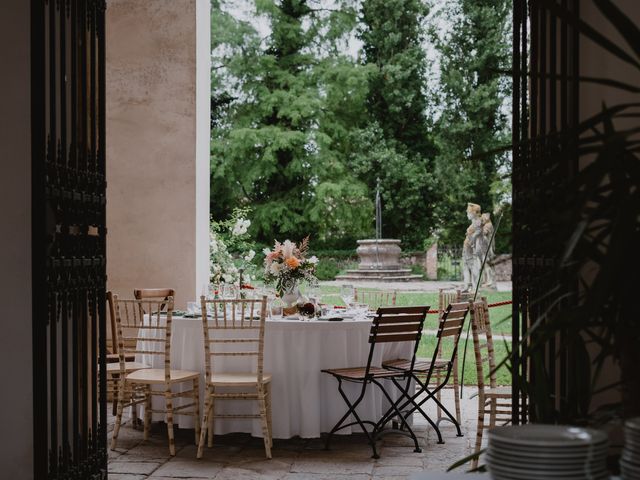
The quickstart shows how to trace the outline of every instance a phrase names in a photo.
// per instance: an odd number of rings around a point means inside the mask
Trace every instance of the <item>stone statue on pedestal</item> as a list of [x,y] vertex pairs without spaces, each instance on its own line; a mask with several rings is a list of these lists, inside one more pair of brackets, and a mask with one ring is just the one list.
[[464,287],[466,291],[472,291],[477,284],[480,272],[481,264],[482,260],[478,254],[480,247],[479,242],[481,242],[482,231],[481,210],[480,206],[472,203],[468,203],[467,208],[467,218],[472,222],[467,229],[462,251],[463,267],[463,275]]
[[493,235],[494,229],[489,213],[481,214],[481,208],[478,204],[468,203],[467,208],[467,216],[471,223],[467,229],[463,247],[463,275],[464,287],[466,291],[472,291],[478,284],[481,268],[486,255],[486,260],[483,273],[482,285],[488,288],[495,288],[495,274],[492,262],[495,256],[493,242]]
[[495,256],[493,237],[494,229],[489,213],[484,213],[481,215],[482,225],[482,236],[483,240],[482,244],[481,255],[484,256],[486,251],[486,260],[483,273],[483,286],[487,288],[495,288],[495,272],[493,264]]

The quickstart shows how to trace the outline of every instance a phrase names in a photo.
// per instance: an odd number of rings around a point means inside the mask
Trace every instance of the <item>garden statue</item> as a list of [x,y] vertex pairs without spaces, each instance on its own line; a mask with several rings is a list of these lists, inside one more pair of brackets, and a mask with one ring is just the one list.
[[482,247],[480,251],[480,255],[484,256],[486,251],[486,259],[483,274],[483,286],[487,288],[495,288],[495,272],[493,264],[493,261],[495,257],[494,244],[493,240],[494,228],[490,217],[490,213],[484,213],[481,215],[482,225]]
[[468,202],[467,209],[467,218],[472,222],[467,229],[462,251],[463,263],[463,275],[464,287],[466,291],[470,291],[474,289],[478,282],[482,262],[482,258],[480,254],[482,239],[481,239],[483,231],[482,228],[481,209],[479,205]]

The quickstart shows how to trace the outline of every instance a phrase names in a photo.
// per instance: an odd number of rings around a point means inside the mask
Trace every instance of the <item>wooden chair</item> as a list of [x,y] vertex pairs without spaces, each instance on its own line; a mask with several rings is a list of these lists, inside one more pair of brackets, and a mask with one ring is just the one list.
[[[459,422],[453,416],[442,404],[438,396],[438,392],[447,386],[448,382],[452,375],[460,337],[463,329],[466,316],[469,310],[469,303],[450,303],[440,319],[437,334],[437,341],[431,361],[417,359],[411,369],[408,360],[400,359],[383,362],[383,367],[391,370],[408,372],[415,381],[417,386],[416,393],[399,408],[404,411],[403,414],[406,419],[416,411],[420,412],[436,431],[438,438],[438,443],[444,443],[438,424],[432,421],[421,407],[426,401],[433,399],[437,405],[454,425],[457,431],[457,436],[462,436]],[[452,337],[453,342],[451,356],[447,359],[440,353],[443,338]],[[418,400],[424,393],[424,397]]]
[[[131,406],[134,413],[138,404],[145,404],[144,439],[148,439],[152,413],[166,413],[170,455],[175,456],[175,447],[173,425],[173,414],[195,416],[196,444],[199,437],[199,372],[172,369],[170,364],[171,344],[171,329],[173,306],[173,296],[158,300],[120,299],[114,294],[115,311],[120,362],[120,382],[118,388],[118,400],[116,420],[112,436],[111,449],[115,449],[122,420],[123,408]],[[163,368],[152,368],[146,365],[131,371],[125,359],[127,354],[142,355],[157,355],[163,358]],[[152,410],[152,396],[163,396],[166,404],[164,410]],[[188,381],[193,385],[191,390],[175,393],[171,390],[173,386]],[[176,398],[192,398],[191,403],[174,407],[172,401]],[[164,386],[163,391],[153,390],[153,386]],[[147,331],[149,335],[141,336],[141,330]],[[166,313],[162,312],[164,306]]]
[[[108,291],[106,295],[107,303],[107,309],[109,313],[110,325],[110,337],[107,343],[107,398],[112,401],[112,413],[115,417],[117,413],[117,408],[118,388],[120,372],[118,347],[117,336],[116,318],[114,302],[114,292]],[[138,364],[134,364],[135,360],[135,355],[127,355],[125,359],[129,371],[133,371]],[[136,419],[134,414],[134,424]]]
[[[459,425],[461,422],[460,395],[458,357],[456,353],[454,360],[453,371],[451,381],[445,388],[448,389],[453,389],[454,395],[455,417]],[[451,290],[439,289],[438,302],[438,318],[441,319],[449,304],[454,303],[458,303],[462,301],[463,293],[459,290]],[[442,420],[451,420],[447,417],[443,417],[441,408],[437,406],[437,422],[439,425]],[[440,372],[436,370],[433,382],[437,384],[441,381]],[[438,360],[442,361],[442,349],[439,349],[437,353]],[[437,394],[438,401],[442,402],[440,390]]]
[[[376,441],[379,436],[384,433],[383,428],[391,418],[397,416],[406,430],[394,430],[399,433],[408,434],[413,440],[416,453],[421,451],[416,437],[409,424],[396,406],[410,396],[411,376],[421,336],[426,315],[430,306],[414,306],[412,307],[380,307],[372,323],[369,338],[370,348],[366,366],[322,370],[323,373],[328,373],[338,380],[338,390],[348,407],[347,411],[335,425],[329,433],[326,440],[325,448],[329,449],[331,438],[337,431],[358,424],[366,436],[373,451],[373,458],[379,458],[376,447]],[[413,342],[413,353],[410,360],[407,360],[407,369],[400,372],[387,369],[372,365],[374,350],[377,344],[389,342]],[[376,385],[382,392],[392,407],[377,421],[361,419],[355,410],[364,398],[369,385]],[[352,402],[342,388],[343,382],[359,383],[363,386],[356,400]],[[394,401],[386,390],[384,385],[381,381],[386,379],[392,381],[400,393],[400,398]],[[345,423],[351,415],[355,418],[355,422]],[[370,425],[374,428],[371,433],[367,430],[366,425]],[[406,385],[399,384],[406,379]]]
[[397,291],[376,291],[357,289],[354,289],[354,298],[355,302],[360,303],[367,304],[373,311],[379,307],[388,306],[396,306]]
[[[202,458],[205,440],[208,433],[208,446],[213,447],[214,425],[214,418],[261,418],[265,452],[267,458],[272,458],[271,375],[264,373],[263,365],[264,357],[264,334],[267,305],[267,296],[257,299],[245,299],[209,300],[202,296],[201,302],[203,325],[206,375],[205,380],[205,405],[197,453],[197,458]],[[216,400],[257,400],[260,414],[215,414]],[[231,373],[216,371],[217,366],[213,360],[215,356],[224,357],[247,357],[255,359],[255,370]],[[243,391],[232,393],[220,392],[219,388],[234,387]]]
[[[175,298],[175,290],[170,288],[148,288],[144,289],[134,289],[134,298],[140,300],[164,300],[165,302],[170,298]],[[161,310],[166,310],[166,303],[161,303]]]
[[[471,321],[477,376],[478,394],[478,411],[475,450],[477,454],[481,448],[484,429],[492,428],[498,425],[505,425],[511,422],[512,407],[511,387],[498,387],[496,379],[496,365],[493,341],[487,299],[483,297],[480,301],[470,302],[471,308]],[[476,457],[472,462],[472,469],[477,468],[478,458]],[[489,422],[485,424],[485,418],[489,414]],[[489,384],[485,386],[485,379],[488,379]],[[480,337],[485,336],[485,341]]]

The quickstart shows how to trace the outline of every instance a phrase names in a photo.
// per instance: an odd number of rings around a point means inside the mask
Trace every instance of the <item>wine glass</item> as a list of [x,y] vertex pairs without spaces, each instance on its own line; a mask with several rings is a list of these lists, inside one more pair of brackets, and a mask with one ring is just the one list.
[[353,286],[351,285],[342,285],[340,292],[340,295],[344,302],[345,302],[345,306],[348,308],[354,302],[355,294],[355,290]]

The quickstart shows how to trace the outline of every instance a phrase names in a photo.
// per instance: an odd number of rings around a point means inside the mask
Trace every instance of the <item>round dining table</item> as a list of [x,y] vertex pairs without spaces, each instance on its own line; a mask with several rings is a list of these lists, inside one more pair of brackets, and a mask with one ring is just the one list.
[[[366,366],[370,345],[368,341],[372,318],[362,314],[342,321],[312,320],[295,317],[272,317],[265,321],[264,372],[272,375],[272,438],[286,439],[298,436],[304,438],[318,438],[322,432],[328,432],[348,409],[337,388],[337,380],[320,370],[337,368]],[[204,403],[204,380],[205,368],[203,322],[201,318],[187,318],[173,315],[171,334],[171,366],[175,369],[201,371],[200,391],[201,415]],[[390,405],[378,387],[370,384],[364,399],[357,409],[360,419],[378,420]],[[406,342],[376,344],[372,365],[380,366],[382,361],[400,358],[411,358],[414,344]],[[233,419],[217,419],[213,430],[218,434],[245,432],[261,438],[262,432],[259,420]],[[252,371],[251,360],[245,357],[214,357],[214,371],[228,373]],[[242,400],[220,400],[216,402],[216,414],[258,413],[257,402]],[[156,368],[163,368],[163,360],[161,355],[138,355],[136,360]],[[194,428],[194,417],[174,415],[174,421],[180,428]],[[361,384],[345,383],[343,388],[348,397],[354,400],[361,391]],[[140,340],[139,350],[164,348],[159,343]],[[153,396],[153,409],[164,409],[164,399],[160,396]],[[340,430],[339,434],[349,434],[360,429],[357,425]],[[237,336],[238,332],[216,330],[216,335]],[[387,390],[394,399],[397,391],[389,380]],[[141,329],[140,336],[151,335],[154,330]],[[154,414],[153,421],[165,420],[161,414]],[[173,403],[179,406],[181,401],[190,403],[191,399],[178,399]],[[184,385],[185,391],[191,385]]]

